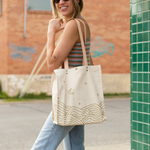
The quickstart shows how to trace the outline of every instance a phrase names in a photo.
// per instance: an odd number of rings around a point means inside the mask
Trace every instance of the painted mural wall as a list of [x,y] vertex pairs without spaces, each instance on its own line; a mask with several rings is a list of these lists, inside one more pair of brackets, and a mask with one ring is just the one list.
[[[91,4],[91,0],[85,0],[84,3],[84,8],[82,14],[89,24],[91,31],[91,37],[92,41],[91,48],[91,53],[93,58],[94,64],[101,64],[102,68],[102,72],[106,74],[110,73],[123,73],[128,74],[130,71],[130,51],[129,30],[130,32],[129,23],[129,12],[130,14],[129,5],[129,0],[125,1],[118,1],[117,3],[112,0],[102,1],[94,0]],[[3,9],[2,16],[0,16],[0,22],[2,22],[5,16],[7,27],[3,28],[7,31],[6,37],[7,45],[0,47],[0,51],[6,50],[5,51],[7,59],[3,60],[3,63],[0,59],[0,64],[5,63],[9,67],[5,71],[6,74],[29,74],[34,66],[38,58],[46,43],[47,37],[47,29],[48,23],[52,16],[51,11],[46,10],[40,11],[42,10],[33,10],[38,7],[33,5],[34,3],[29,0],[29,4],[34,6],[36,8],[32,9],[28,4],[26,4],[28,9],[27,11],[26,30],[26,39],[24,36],[24,0],[9,0],[9,3],[7,3],[7,12],[5,6]],[[49,73],[46,65],[46,63],[39,74],[47,74]],[[3,39],[3,35],[0,33],[0,38]],[[1,68],[0,73],[4,73]],[[1,25],[2,30],[0,30],[2,34],[3,30]]]

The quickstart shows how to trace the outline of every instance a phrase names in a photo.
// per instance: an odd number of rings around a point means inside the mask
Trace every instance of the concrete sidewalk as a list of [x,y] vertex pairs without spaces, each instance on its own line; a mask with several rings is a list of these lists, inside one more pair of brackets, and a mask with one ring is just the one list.
[[[37,101],[35,102],[26,102],[0,103],[0,142],[0,150],[30,150],[30,149],[39,133],[45,121],[51,110],[51,101]],[[106,108],[106,112],[108,120],[102,123],[103,124],[87,125],[85,127],[85,150],[130,150],[130,99],[112,99],[110,100],[105,100]],[[64,150],[62,142],[56,150]]]
[[130,150],[131,148],[130,149],[130,144],[119,144],[117,145],[109,145],[105,146],[93,147],[88,147],[84,149],[86,150]]

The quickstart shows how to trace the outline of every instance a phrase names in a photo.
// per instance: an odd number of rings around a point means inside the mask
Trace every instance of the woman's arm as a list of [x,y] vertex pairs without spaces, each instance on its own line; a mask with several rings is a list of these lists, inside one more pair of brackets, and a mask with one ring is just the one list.
[[74,20],[69,21],[66,25],[62,34],[62,36],[57,46],[55,48],[55,36],[57,32],[63,29],[63,27],[61,27],[60,21],[55,19],[49,23],[49,31],[47,37],[47,64],[50,71],[52,73],[54,69],[56,69],[60,67],[66,58],[77,41],[79,39],[78,30],[76,23]]

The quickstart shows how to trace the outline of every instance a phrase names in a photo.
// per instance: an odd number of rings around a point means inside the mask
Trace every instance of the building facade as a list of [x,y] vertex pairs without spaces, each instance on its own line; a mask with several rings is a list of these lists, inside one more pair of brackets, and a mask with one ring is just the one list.
[[131,149],[134,150],[150,150],[150,1],[148,0],[130,0],[130,4],[131,10],[130,17],[131,27],[130,25],[131,39],[131,62],[130,60],[131,66]]
[[[17,85],[18,90],[22,88],[28,76],[31,72],[43,49],[46,43],[47,37],[47,29],[49,20],[52,19],[51,4],[48,0],[42,0],[42,4],[40,0],[0,0],[1,4],[0,7],[0,74],[2,89],[11,95],[14,93],[14,88],[15,90]],[[130,33],[130,10],[129,6],[130,4],[129,0],[125,1],[112,1],[114,0],[101,1],[95,0],[91,2],[90,0],[84,0],[84,8],[82,14],[89,24],[91,31],[91,40],[92,38],[91,52],[94,64],[101,64],[102,68],[103,78],[103,87],[105,93],[130,93]],[[46,63],[39,73],[41,76],[37,77],[37,80],[47,80],[46,76],[49,76],[49,72]],[[43,92],[48,90],[46,84]],[[33,90],[33,86],[31,91],[35,92],[37,89]],[[42,62],[46,56],[45,54],[41,62]],[[19,86],[16,84],[19,83]]]

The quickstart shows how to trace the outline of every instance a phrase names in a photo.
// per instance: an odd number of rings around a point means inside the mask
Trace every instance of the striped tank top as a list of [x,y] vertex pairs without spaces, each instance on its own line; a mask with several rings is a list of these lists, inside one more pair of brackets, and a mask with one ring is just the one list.
[[[71,51],[68,56],[68,62],[69,68],[78,67],[78,66],[82,66],[83,56],[81,42],[77,42],[79,43],[76,43]],[[86,41],[85,45],[87,58],[88,65],[90,65],[90,44],[91,38],[89,37]]]

